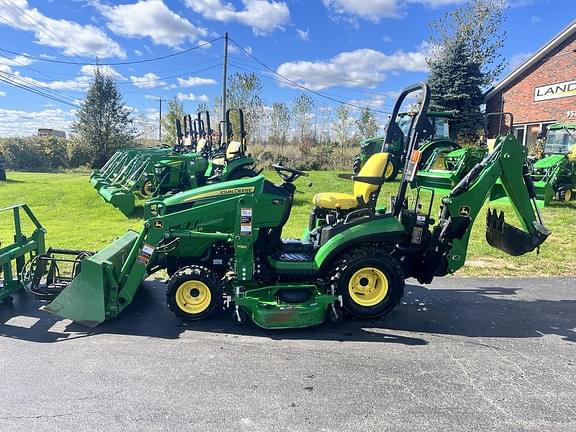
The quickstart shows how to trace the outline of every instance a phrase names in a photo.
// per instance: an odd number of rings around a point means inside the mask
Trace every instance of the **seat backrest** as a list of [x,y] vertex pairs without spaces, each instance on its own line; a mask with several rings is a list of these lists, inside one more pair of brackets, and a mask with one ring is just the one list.
[[[376,153],[371,156],[364,165],[358,174],[358,177],[383,177],[386,166],[388,162],[389,153],[385,152],[379,152],[381,153]],[[381,186],[357,181],[355,181],[353,191],[355,197],[361,197],[364,201],[364,203],[368,203],[372,194],[376,192]]]
[[206,145],[207,141],[205,138],[202,138],[198,140],[196,148],[196,152],[201,153]]
[[226,160],[231,160],[238,156],[240,152],[241,148],[241,143],[238,141],[232,141],[228,144],[226,152]]

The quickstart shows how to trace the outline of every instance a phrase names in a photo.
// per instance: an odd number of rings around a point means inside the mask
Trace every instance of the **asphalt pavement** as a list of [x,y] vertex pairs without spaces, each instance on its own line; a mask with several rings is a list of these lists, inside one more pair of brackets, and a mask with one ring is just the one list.
[[409,281],[403,303],[384,319],[367,322],[353,320],[294,331],[266,331],[253,326],[237,327],[227,315],[188,325],[173,316],[164,303],[164,284],[154,281],[147,282],[132,304],[121,316],[92,330],[37,310],[39,302],[20,294],[12,304],[0,304],[0,431],[460,431],[576,431],[576,278],[501,279],[443,278],[425,287]]

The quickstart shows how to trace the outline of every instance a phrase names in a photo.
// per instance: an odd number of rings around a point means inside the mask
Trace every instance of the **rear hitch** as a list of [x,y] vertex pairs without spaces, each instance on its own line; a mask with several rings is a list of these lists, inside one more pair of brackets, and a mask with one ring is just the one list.
[[532,251],[537,248],[546,240],[550,233],[543,225],[535,222],[534,225],[535,231],[531,234],[523,231],[505,222],[503,212],[497,213],[497,211],[488,209],[486,221],[486,240],[490,245],[507,253],[513,256],[519,256]]

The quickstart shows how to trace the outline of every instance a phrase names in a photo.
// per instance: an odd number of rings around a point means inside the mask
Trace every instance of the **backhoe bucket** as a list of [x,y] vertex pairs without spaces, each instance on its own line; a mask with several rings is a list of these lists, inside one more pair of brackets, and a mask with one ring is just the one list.
[[490,245],[507,253],[513,256],[519,256],[532,251],[538,247],[547,238],[547,234],[539,234],[532,235],[504,222],[504,213],[502,212],[498,215],[496,210],[492,210],[488,209],[486,221],[486,237],[487,241]]
[[129,231],[111,244],[94,255],[83,260],[81,264],[81,271],[65,289],[50,303],[42,309],[66,319],[72,320],[88,327],[94,327],[117,314],[119,303],[117,296],[120,284],[118,280],[123,265],[139,234],[133,231]]
[[101,195],[105,202],[109,203],[120,210],[125,216],[129,217],[133,212],[135,208],[135,198],[134,194],[130,191],[122,188],[112,187],[107,187],[99,190],[99,194]]

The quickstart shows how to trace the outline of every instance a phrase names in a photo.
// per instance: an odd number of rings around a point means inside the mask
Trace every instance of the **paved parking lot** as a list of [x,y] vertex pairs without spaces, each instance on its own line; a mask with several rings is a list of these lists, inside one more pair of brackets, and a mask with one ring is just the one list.
[[164,304],[164,284],[148,281],[132,306],[119,317],[87,334],[82,327],[38,311],[36,300],[19,296],[11,305],[0,305],[0,431],[188,430],[193,431],[487,431],[575,431],[576,423],[576,278],[524,279],[477,279],[443,278],[426,288],[409,282],[404,303],[384,319],[371,322],[350,321],[295,331],[266,331],[253,327],[237,327],[224,315],[207,322],[185,325],[173,316]]

